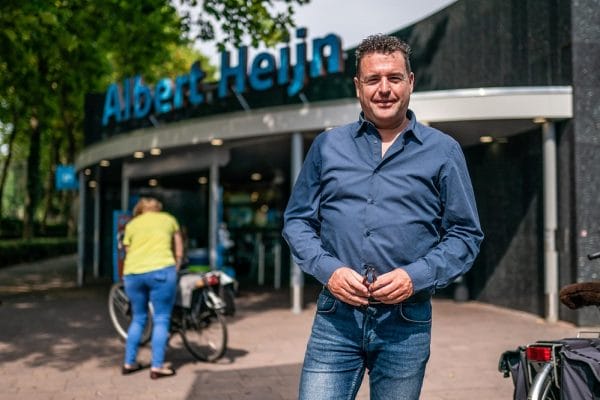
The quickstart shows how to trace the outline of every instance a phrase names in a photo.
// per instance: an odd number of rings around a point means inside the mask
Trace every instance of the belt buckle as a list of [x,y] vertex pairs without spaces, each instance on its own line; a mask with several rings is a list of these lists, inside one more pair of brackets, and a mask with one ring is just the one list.
[[376,298],[370,297],[368,299],[368,305],[377,305],[384,304],[380,301],[375,299]]

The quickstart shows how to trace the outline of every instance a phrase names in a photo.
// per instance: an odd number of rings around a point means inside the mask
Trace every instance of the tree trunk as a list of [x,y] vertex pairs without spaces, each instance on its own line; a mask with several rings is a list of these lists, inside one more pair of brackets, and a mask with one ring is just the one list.
[[23,239],[31,239],[34,235],[34,229],[35,213],[38,201],[39,195],[38,189],[40,173],[39,174],[40,154],[41,128],[36,118],[32,116],[31,131],[29,146],[29,153],[27,159],[27,174],[23,224]]
[[42,233],[46,233],[47,223],[48,218],[53,209],[53,199],[55,194],[54,185],[56,171],[56,167],[59,163],[59,152],[60,140],[55,136],[51,138],[51,158],[50,172],[47,176],[44,186],[44,210],[40,228]]
[[3,213],[3,199],[5,186],[13,153],[13,144],[17,134],[17,127],[18,117],[17,113],[13,113],[13,128],[8,139],[7,147],[8,151],[6,157],[3,161],[2,169],[0,173],[0,219],[2,219]]
[[[64,192],[62,197],[63,201],[62,214],[66,219],[68,232],[67,233],[68,237],[75,237],[77,233],[77,217],[74,213],[73,204],[76,198],[76,192],[71,190]],[[77,145],[75,134],[75,125],[72,119],[63,111],[63,122],[67,140],[67,151],[66,158],[68,164],[73,164],[75,161],[75,157]],[[63,97],[66,97],[66,93],[63,91]]]

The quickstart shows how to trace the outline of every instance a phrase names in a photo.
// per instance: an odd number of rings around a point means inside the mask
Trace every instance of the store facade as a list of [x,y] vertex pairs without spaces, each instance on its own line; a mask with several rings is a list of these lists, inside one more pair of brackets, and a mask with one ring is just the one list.
[[[419,119],[454,136],[463,147],[475,189],[482,224],[486,237],[478,260],[462,282],[454,286],[467,289],[470,298],[585,324],[593,317],[586,311],[570,312],[557,304],[557,289],[569,282],[596,279],[599,268],[584,260],[587,253],[598,250],[600,231],[594,224],[598,218],[595,149],[599,141],[600,112],[594,98],[600,91],[597,74],[588,76],[596,67],[600,52],[599,16],[590,11],[596,1],[536,1],[516,2],[460,0],[439,12],[395,33],[412,45],[416,87],[410,104]],[[231,260],[239,276],[277,286],[292,284],[295,310],[300,307],[303,277],[289,259],[289,252],[281,237],[281,217],[295,177],[313,137],[329,128],[356,120],[360,109],[353,89],[354,49],[342,50],[341,39],[334,34],[313,39],[305,29],[297,29],[290,44],[248,59],[247,51],[239,48],[235,57],[223,53],[220,82],[206,84],[197,66],[191,66],[189,74],[160,81],[150,87],[136,78],[110,86],[105,94],[89,95],[86,106],[86,146],[77,160],[81,193],[80,222],[80,284],[88,276],[110,276],[112,269],[114,211],[129,209],[133,199],[144,194],[158,195],[186,228],[190,248],[207,248],[210,265],[219,263],[219,228],[226,224],[234,244]]]

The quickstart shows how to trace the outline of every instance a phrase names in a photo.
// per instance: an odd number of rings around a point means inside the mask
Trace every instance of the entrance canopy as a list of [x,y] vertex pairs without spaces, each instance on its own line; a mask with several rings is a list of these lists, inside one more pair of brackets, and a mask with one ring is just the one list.
[[[148,151],[154,148],[165,150],[219,142],[226,145],[229,141],[298,132],[317,132],[356,120],[361,108],[356,98],[267,108],[226,114],[177,122],[151,129],[140,130],[116,136],[90,146],[83,150],[77,159],[76,166],[78,170],[95,165],[101,161],[128,158],[136,151]],[[455,137],[464,147],[478,143],[483,135],[498,138],[512,135],[532,128],[536,122],[572,118],[572,89],[568,86],[554,87],[517,87],[464,89],[413,93],[410,106],[420,121],[441,129]],[[192,162],[199,162],[196,157]]]

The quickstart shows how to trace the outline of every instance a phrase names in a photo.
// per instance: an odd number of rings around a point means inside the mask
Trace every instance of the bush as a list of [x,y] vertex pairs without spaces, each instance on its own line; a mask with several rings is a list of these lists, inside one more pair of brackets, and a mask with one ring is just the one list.
[[77,240],[72,238],[36,238],[29,240],[4,240],[0,241],[0,267],[8,266],[25,262],[30,262],[42,259],[75,253],[77,250]]
[[[14,218],[2,218],[0,221],[0,238],[5,239],[16,239],[22,237],[23,223],[21,220]],[[39,222],[35,221],[34,224],[34,235],[37,237],[63,237],[67,236],[68,228],[66,223],[51,224],[47,224],[43,230]]]

